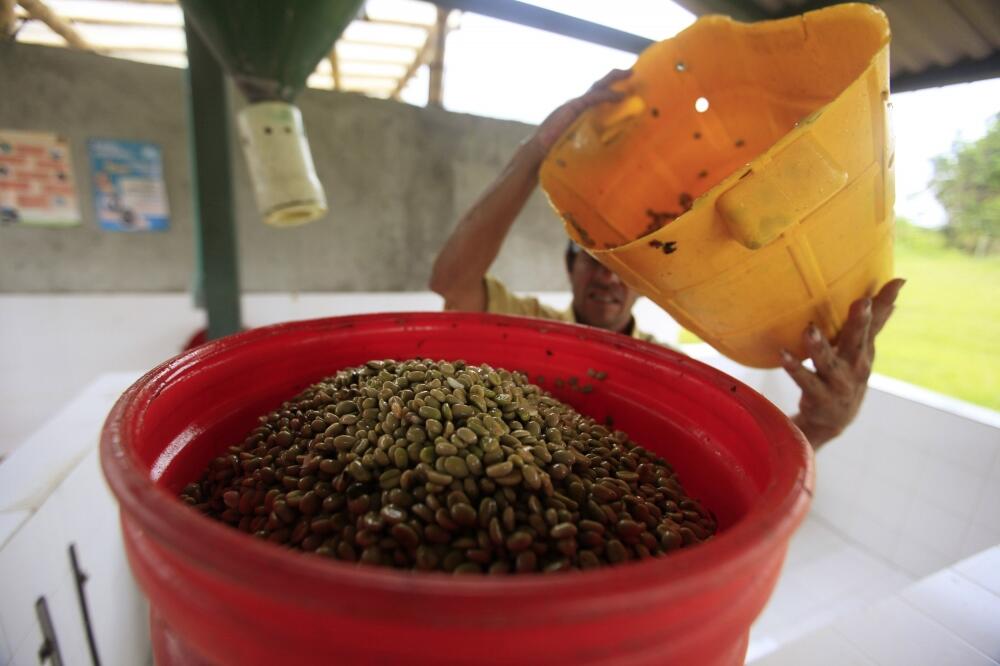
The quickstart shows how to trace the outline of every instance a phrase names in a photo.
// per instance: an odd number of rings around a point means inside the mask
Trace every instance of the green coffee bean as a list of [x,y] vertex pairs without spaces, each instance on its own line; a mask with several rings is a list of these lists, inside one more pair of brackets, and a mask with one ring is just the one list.
[[487,467],[485,471],[488,476],[492,478],[496,478],[505,476],[509,474],[513,471],[513,464],[508,461],[504,461],[493,464]]
[[518,554],[516,558],[516,569],[518,573],[529,573],[537,570],[537,556],[533,551],[527,550]]
[[379,476],[379,484],[382,489],[387,490],[397,487],[399,484],[402,472],[397,468],[389,468]]
[[[712,513],[686,495],[673,469],[653,453],[632,443],[624,433],[600,426],[542,392],[521,373],[480,366],[415,359],[406,361],[376,360],[325,379],[261,418],[240,446],[230,446],[211,462],[201,480],[184,486],[181,501],[259,538],[346,561],[429,571],[502,574],[600,567],[631,559],[657,556],[711,539],[717,527]],[[591,389],[574,380],[577,390]]]
[[451,507],[450,512],[450,516],[454,522],[463,527],[474,527],[477,523],[477,512],[468,503],[460,502]]
[[438,472],[434,470],[426,471],[426,476],[429,482],[443,487],[448,485],[453,481],[453,477],[448,474]]
[[421,406],[418,411],[419,416],[425,419],[433,419],[439,421],[442,417],[440,410],[432,407],[426,406]]
[[576,536],[578,530],[576,525],[568,522],[563,522],[552,527],[549,533],[552,538],[557,539],[562,539]]
[[453,444],[444,440],[441,440],[435,443],[434,451],[439,456],[454,456],[459,453],[459,449]]
[[444,459],[444,466],[447,473],[457,478],[463,479],[469,475],[469,470],[467,464],[462,458],[455,456],[450,456]]
[[530,547],[533,542],[533,538],[530,533],[523,531],[515,531],[506,540],[505,545],[510,552],[515,553],[522,551]]
[[371,474],[368,469],[366,469],[360,460],[356,460],[348,465],[347,472],[357,480],[361,482],[366,482],[371,480]]

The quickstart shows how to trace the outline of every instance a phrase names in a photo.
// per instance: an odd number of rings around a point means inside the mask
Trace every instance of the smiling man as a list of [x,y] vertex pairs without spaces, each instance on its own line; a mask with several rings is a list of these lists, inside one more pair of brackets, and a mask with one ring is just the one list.
[[[482,278],[485,291],[485,307],[476,309],[492,313],[530,316],[584,324],[629,335],[648,342],[660,342],[652,336],[639,330],[635,325],[632,308],[639,294],[624,283],[620,278],[570,241],[565,254],[565,261],[573,295],[571,306],[564,311],[541,304],[537,299],[513,295],[497,278],[487,274]],[[471,309],[458,307],[446,297],[445,309]]]
[[[629,76],[630,72],[616,70],[594,85],[590,91],[553,111],[530,138],[521,144],[502,173],[462,218],[436,258],[429,287],[444,298],[446,309],[530,316],[590,325],[656,343],[653,337],[637,330],[631,311],[638,295],[617,276],[571,242],[566,253],[566,264],[573,293],[572,306],[565,312],[543,305],[536,299],[516,296],[488,272],[515,220],[538,183],[538,169],[552,145],[586,108],[604,102],[617,100],[622,96],[608,86]],[[816,371],[812,371],[786,353],[782,365],[802,391],[799,410],[792,418],[816,449],[840,433],[855,417],[864,397],[874,355],[874,338],[888,320],[903,280],[891,280],[875,297],[856,300],[838,340],[830,342],[813,325],[803,332],[803,339]]]

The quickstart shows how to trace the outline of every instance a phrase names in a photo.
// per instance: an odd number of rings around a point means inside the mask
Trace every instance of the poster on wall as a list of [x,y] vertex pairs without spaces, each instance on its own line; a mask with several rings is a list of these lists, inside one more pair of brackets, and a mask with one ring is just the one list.
[[94,192],[94,203],[100,228],[109,231],[133,232],[144,231],[166,231],[169,226],[169,214],[166,189],[163,174],[161,150],[156,144],[146,142],[109,139],[90,139],[88,146]]
[[73,176],[71,155],[68,140],[51,133],[0,129],[0,226],[20,225],[73,226],[81,223]]

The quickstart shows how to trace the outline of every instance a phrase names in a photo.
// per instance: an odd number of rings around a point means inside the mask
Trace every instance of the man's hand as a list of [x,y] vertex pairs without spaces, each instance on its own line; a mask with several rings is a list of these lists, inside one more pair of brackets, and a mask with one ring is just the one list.
[[855,417],[862,403],[874,357],[874,339],[893,312],[895,299],[906,280],[894,279],[885,285],[875,297],[859,299],[852,304],[847,322],[833,345],[825,339],[814,325],[810,325],[803,334],[804,344],[817,371],[811,372],[786,351],[782,349],[782,365],[802,391],[798,413],[792,420],[806,436],[815,449],[840,434]]
[[588,92],[553,111],[528,140],[522,143],[503,171],[463,216],[441,249],[435,262],[429,284],[430,288],[444,298],[446,310],[483,311],[489,306],[484,276],[495,259],[510,228],[538,183],[538,173],[540,165],[555,142],[583,111],[598,103],[619,100],[623,95],[608,87],[632,74],[626,70],[614,70],[592,86]]
[[548,153],[558,139],[565,131],[586,109],[603,102],[618,101],[624,97],[623,93],[610,89],[611,85],[631,76],[631,70],[616,70],[610,72],[592,86],[588,92],[565,103],[551,112],[547,118],[540,124],[533,138],[541,152],[542,157]]

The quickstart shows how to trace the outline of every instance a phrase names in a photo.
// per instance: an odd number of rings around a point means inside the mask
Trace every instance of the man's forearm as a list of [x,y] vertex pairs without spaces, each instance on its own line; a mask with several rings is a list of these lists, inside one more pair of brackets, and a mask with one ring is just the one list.
[[440,252],[434,266],[430,283],[431,289],[448,299],[450,294],[469,285],[481,285],[483,277],[496,257],[510,228],[538,183],[538,169],[544,156],[544,151],[533,138],[521,144],[501,174],[462,218]]

